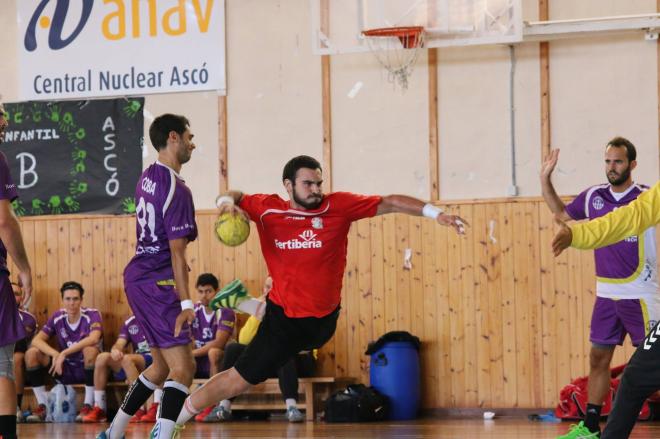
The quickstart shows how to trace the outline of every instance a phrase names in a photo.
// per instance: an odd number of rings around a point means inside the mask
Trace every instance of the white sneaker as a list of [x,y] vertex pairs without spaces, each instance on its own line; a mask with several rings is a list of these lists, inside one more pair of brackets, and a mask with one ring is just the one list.
[[287,409],[287,411],[286,415],[290,423],[299,423],[304,421],[305,417],[297,407],[293,406],[292,406]]

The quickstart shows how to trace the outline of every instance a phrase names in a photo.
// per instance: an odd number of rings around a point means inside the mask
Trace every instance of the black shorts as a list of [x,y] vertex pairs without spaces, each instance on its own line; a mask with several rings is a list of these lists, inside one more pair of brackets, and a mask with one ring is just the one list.
[[323,317],[290,318],[285,315],[283,308],[268,299],[266,313],[253,339],[240,356],[234,366],[240,375],[251,384],[257,384],[276,374],[277,370],[300,351],[319,348],[327,342],[334,334],[339,313],[339,307],[329,314]]
[[20,340],[15,343],[14,352],[17,353],[25,353],[27,350],[28,346],[28,342],[27,338],[23,338],[25,339]]

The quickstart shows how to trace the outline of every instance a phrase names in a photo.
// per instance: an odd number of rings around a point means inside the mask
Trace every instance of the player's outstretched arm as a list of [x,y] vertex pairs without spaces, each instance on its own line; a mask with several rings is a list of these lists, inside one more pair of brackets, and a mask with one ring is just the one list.
[[559,156],[559,149],[553,149],[548,156],[544,158],[541,169],[540,176],[542,192],[543,197],[550,210],[562,221],[567,221],[571,219],[570,215],[566,211],[565,205],[556,192],[551,180],[552,174],[557,164]]
[[642,193],[636,200],[601,217],[591,221],[571,226],[572,236],[571,246],[580,249],[591,249],[600,248],[618,242],[627,237],[641,234],[650,227],[660,223],[660,181],[650,189]]
[[26,308],[30,300],[32,292],[31,268],[26,253],[18,220],[8,199],[4,199],[0,201],[0,238],[7,249],[9,255],[11,256],[19,271],[18,275],[23,294],[23,300],[22,305]]
[[378,206],[377,215],[392,213],[403,213],[415,216],[425,216],[436,220],[439,224],[453,227],[458,234],[465,234],[465,227],[469,225],[467,221],[456,215],[445,214],[440,208],[429,203],[426,203],[416,198],[404,195],[389,195],[383,197],[381,202]]

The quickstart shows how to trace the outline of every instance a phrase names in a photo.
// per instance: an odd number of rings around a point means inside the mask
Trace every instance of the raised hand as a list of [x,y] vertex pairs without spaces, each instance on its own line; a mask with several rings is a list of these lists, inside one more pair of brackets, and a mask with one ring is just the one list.
[[465,235],[465,227],[470,225],[467,221],[456,215],[449,215],[445,213],[438,215],[436,219],[439,224],[447,226],[450,226],[454,228],[457,234],[461,235]]
[[544,158],[541,169],[541,178],[550,178],[557,164],[559,156],[559,149],[553,149],[548,156]]

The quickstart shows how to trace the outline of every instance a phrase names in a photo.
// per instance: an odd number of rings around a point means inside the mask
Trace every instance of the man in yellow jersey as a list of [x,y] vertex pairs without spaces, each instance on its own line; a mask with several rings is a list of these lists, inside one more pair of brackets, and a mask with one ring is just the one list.
[[[556,220],[560,227],[552,243],[553,251],[556,257],[569,246],[580,249],[593,249],[605,247],[628,237],[642,234],[646,230],[660,222],[660,182],[638,196],[636,200],[597,219],[568,227],[561,219]],[[605,429],[600,439],[619,439],[628,438],[645,399],[660,388],[660,326],[656,323],[631,358],[624,372],[616,396],[613,409],[610,415]]]

